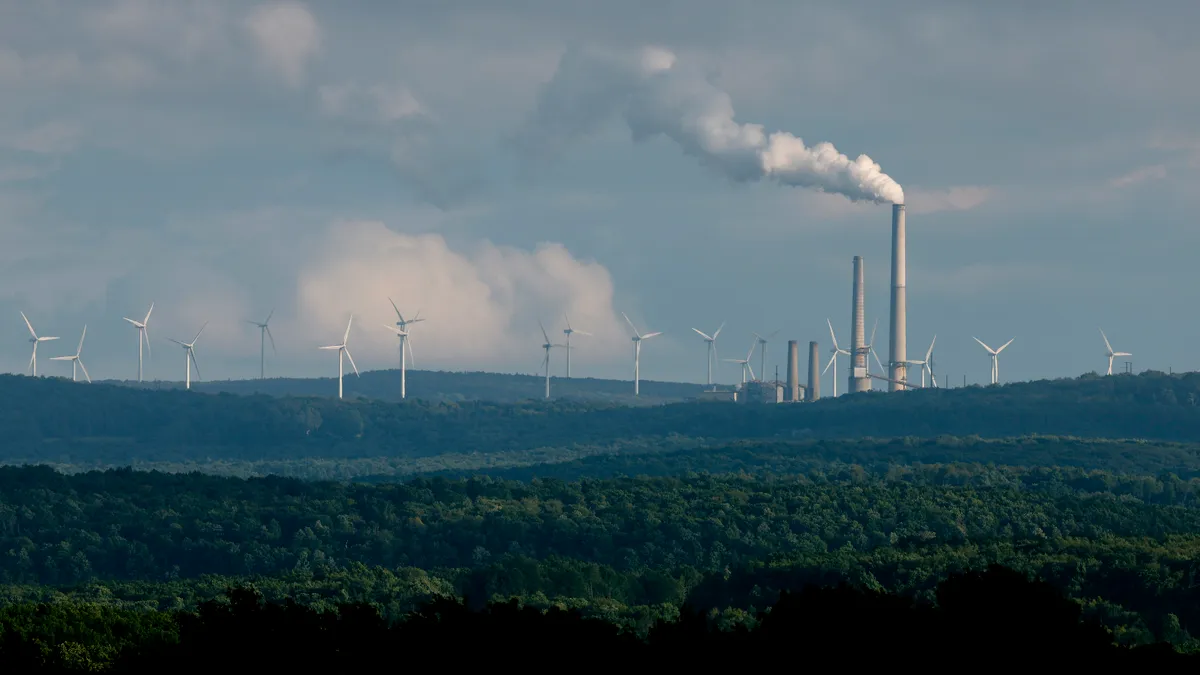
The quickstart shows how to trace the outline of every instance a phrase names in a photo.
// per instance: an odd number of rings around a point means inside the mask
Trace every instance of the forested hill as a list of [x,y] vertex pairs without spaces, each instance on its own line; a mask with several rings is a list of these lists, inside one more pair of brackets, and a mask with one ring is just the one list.
[[[409,370],[407,374],[407,394],[409,398],[435,402],[486,401],[511,403],[544,398],[545,378],[537,375]],[[653,405],[696,398],[704,387],[696,384],[641,380],[639,397],[633,396],[633,382],[626,380],[551,377],[553,398],[582,401],[613,402],[629,405]],[[272,396],[333,397],[337,391],[336,378],[272,378],[202,382],[192,382],[193,390],[208,393],[228,393],[242,395],[264,394]],[[350,375],[343,380],[346,398],[365,398],[400,402],[400,377],[398,369],[362,372],[361,377]],[[184,382],[146,382],[141,384],[131,382],[115,382],[125,386],[155,389],[183,389]]]
[[1019,384],[1000,387],[916,391],[900,394],[869,393],[822,400],[814,404],[758,406],[699,401],[643,408],[565,401],[504,404],[356,401],[319,398],[213,395],[182,391],[157,391],[0,375],[0,427],[4,433],[3,461],[66,461],[83,456],[121,462],[152,457],[162,460],[176,458],[422,457],[450,453],[480,453],[614,443],[622,440],[684,436],[704,440],[759,438],[835,438],[957,435],[995,437],[1043,434],[1192,441],[1200,437],[1200,375],[1148,374]]

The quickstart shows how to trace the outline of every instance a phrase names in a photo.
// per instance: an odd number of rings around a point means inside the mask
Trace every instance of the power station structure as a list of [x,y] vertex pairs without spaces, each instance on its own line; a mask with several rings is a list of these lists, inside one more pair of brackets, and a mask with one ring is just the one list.
[[898,391],[907,388],[906,325],[906,251],[905,204],[892,204],[892,257],[889,358],[889,391]]
[[868,370],[869,349],[865,340],[865,289],[864,260],[862,256],[854,256],[853,261],[851,347],[851,366],[848,382],[848,392],[853,393],[869,391],[871,386]]

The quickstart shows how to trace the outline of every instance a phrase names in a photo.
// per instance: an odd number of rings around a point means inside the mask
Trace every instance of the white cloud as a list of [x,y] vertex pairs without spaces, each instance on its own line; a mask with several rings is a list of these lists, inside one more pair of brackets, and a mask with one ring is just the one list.
[[414,94],[406,86],[379,84],[364,86],[353,83],[343,83],[318,87],[319,109],[326,116],[345,118],[373,123],[389,124],[425,114],[425,110]]
[[265,65],[278,72],[290,86],[299,87],[303,82],[307,65],[316,55],[321,45],[321,29],[315,17],[301,2],[282,1],[260,6],[246,20],[246,25],[249,29]]
[[1167,166],[1161,165],[1144,166],[1110,180],[1108,186],[1119,189],[1150,181],[1165,179],[1168,175]]
[[587,360],[612,355],[625,338],[612,305],[613,285],[608,271],[598,263],[577,260],[561,244],[541,244],[531,251],[480,243],[469,251],[455,250],[438,234],[410,235],[391,231],[382,222],[350,221],[335,223],[318,246],[321,256],[304,269],[298,282],[297,319],[316,340],[336,341],[352,311],[356,319],[350,347],[360,361],[389,364],[395,351],[395,336],[382,328],[396,320],[386,298],[392,296],[402,311],[419,312],[429,320],[419,325],[414,333],[417,361],[464,368],[476,364],[526,366],[523,370],[532,371],[540,352],[539,319],[554,330],[564,314],[596,336],[589,343]]

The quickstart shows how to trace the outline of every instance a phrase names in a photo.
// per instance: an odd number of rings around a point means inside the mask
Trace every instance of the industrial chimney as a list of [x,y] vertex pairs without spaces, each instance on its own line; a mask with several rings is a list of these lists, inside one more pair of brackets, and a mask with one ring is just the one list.
[[870,382],[867,373],[867,357],[864,331],[865,327],[864,290],[864,262],[862,256],[854,256],[853,262],[852,328],[851,333],[851,365],[848,390],[852,393],[870,390]]
[[893,204],[892,213],[892,261],[891,304],[889,356],[889,391],[897,391],[907,388],[901,383],[907,381],[906,347],[906,253],[905,208],[904,204]]
[[820,397],[820,374],[819,370],[820,358],[818,344],[816,341],[810,341],[809,349],[808,376],[808,385],[806,391],[806,400],[810,402],[817,401]]
[[795,340],[788,340],[788,351],[787,374],[785,397],[788,402],[797,402],[800,400],[799,389],[798,342]]

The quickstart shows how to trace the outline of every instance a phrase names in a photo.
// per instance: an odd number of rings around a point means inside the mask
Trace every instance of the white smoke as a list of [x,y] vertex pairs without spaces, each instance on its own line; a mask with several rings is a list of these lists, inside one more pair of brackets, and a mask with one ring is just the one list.
[[857,202],[904,203],[903,188],[864,153],[853,160],[825,141],[808,147],[802,139],[786,132],[767,133],[760,124],[738,123],[730,96],[697,73],[679,66],[672,51],[648,47],[636,55],[574,50],[564,55],[555,74],[540,93],[537,110],[518,140],[528,149],[540,154],[558,151],[573,138],[594,131],[614,115],[621,115],[638,142],[660,134],[674,140],[684,151],[737,181],[772,179],[784,184],[839,194]]

